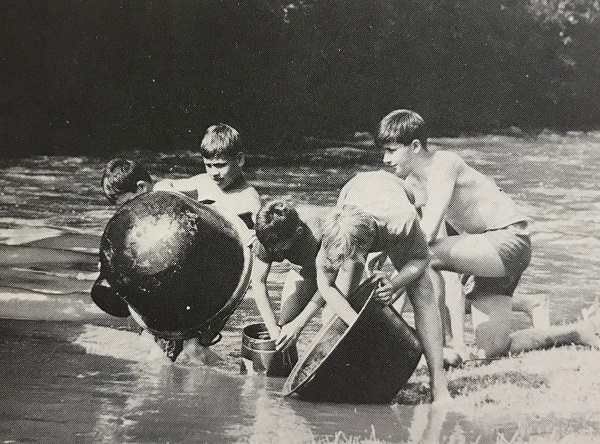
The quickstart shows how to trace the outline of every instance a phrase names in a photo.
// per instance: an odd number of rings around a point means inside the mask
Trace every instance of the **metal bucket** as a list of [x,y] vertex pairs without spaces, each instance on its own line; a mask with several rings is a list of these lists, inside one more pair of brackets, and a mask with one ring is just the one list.
[[287,377],[298,360],[297,348],[295,343],[289,346],[284,350],[278,352],[275,348],[275,341],[271,339],[265,324],[261,323],[247,325],[243,330],[242,339],[240,370],[241,374],[264,373],[268,376],[283,377]]
[[308,350],[292,371],[283,388],[283,392],[285,396],[295,393],[306,400],[363,403],[381,403],[390,402],[414,372],[422,353],[421,345],[414,331],[392,307],[384,305],[373,298],[376,281],[370,279],[359,286],[348,298],[351,305],[359,314],[358,318],[350,328],[336,315],[315,337]]

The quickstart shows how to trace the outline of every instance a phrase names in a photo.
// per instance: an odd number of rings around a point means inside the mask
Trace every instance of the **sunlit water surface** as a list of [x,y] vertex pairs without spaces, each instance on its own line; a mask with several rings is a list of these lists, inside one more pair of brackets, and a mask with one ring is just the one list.
[[[337,432],[368,437],[374,429],[378,439],[394,442],[446,442],[451,439],[495,443],[497,431],[515,429],[515,423],[482,428],[457,413],[433,411],[427,406],[318,404],[279,396],[284,379],[239,375],[240,328],[259,319],[253,300],[249,296],[229,321],[222,341],[212,349],[213,359],[182,359],[173,365],[156,355],[153,342],[139,333],[130,319],[120,323],[94,308],[88,293],[97,273],[97,237],[114,211],[101,196],[99,181],[106,159],[78,157],[38,157],[0,162],[0,316],[5,318],[0,323],[0,438],[7,442],[302,442],[334,437]],[[581,309],[597,296],[600,271],[600,239],[595,231],[600,219],[600,134],[563,136],[543,136],[534,142],[497,137],[434,140],[438,146],[457,151],[471,164],[495,178],[500,186],[512,195],[532,221],[534,257],[517,291],[526,294],[549,294],[553,323],[575,321]],[[340,188],[355,172],[380,168],[376,164],[352,166],[252,166],[248,176],[263,198],[284,196],[319,210],[334,203]],[[182,177],[196,172],[199,158],[186,155],[144,155],[143,161],[156,177]],[[270,285],[277,296],[286,266],[277,266]],[[305,348],[320,323],[313,320],[298,347]],[[525,321],[515,314],[517,324]]]

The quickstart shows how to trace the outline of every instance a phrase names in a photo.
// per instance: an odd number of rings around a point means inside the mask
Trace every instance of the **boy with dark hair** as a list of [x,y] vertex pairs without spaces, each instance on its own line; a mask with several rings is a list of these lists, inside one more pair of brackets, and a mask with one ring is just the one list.
[[138,195],[152,190],[153,185],[153,181],[149,173],[143,166],[132,160],[121,158],[116,158],[109,161],[106,166],[102,175],[101,184],[104,194],[112,204],[120,205]]
[[[394,168],[396,175],[402,178],[410,177],[426,190],[421,225],[433,252],[431,265],[434,270],[445,270],[474,276],[474,289],[468,294],[472,305],[473,326],[477,346],[486,358],[571,343],[594,346],[599,345],[594,322],[522,330],[512,333],[510,319],[513,293],[531,258],[531,244],[527,218],[519,212],[512,199],[499,188],[493,180],[472,168],[457,154],[443,150],[432,152],[427,150],[427,136],[425,123],[421,116],[411,110],[395,110],[380,122],[377,143],[384,148],[384,163]],[[462,291],[447,293],[456,348],[462,349],[464,305]],[[459,234],[436,239],[443,220],[447,221]]]
[[234,128],[224,124],[218,124],[208,128],[201,144],[200,149],[207,172],[185,179],[166,179],[156,183],[153,190],[161,190],[182,192],[186,194],[193,193],[195,198],[200,202],[211,203],[220,210],[236,214],[243,219],[248,227],[253,228],[257,211],[260,207],[260,198],[256,190],[247,181],[243,172],[243,166],[245,162],[244,152],[240,134]]
[[[277,348],[281,350],[296,340],[300,332],[324,303],[321,297],[315,294],[317,289],[315,259],[320,246],[322,233],[320,219],[317,215],[299,214],[296,208],[289,202],[281,200],[273,200],[264,204],[258,213],[255,228],[258,241],[254,243],[253,250],[255,257],[252,270],[252,287],[257,306],[271,337],[275,339]],[[267,279],[273,262],[281,262],[286,259],[292,265],[286,276],[281,295],[281,309],[278,323],[271,305],[267,285]]]

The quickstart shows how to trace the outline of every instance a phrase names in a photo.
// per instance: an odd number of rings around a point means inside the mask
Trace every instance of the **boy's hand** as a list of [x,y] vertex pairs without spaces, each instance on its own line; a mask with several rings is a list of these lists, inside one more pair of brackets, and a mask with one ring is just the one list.
[[268,325],[266,326],[269,333],[269,337],[272,339],[277,340],[281,330],[281,327],[280,327],[275,324],[271,325]]
[[275,342],[276,346],[276,350],[282,350],[284,349],[296,341],[299,335],[301,329],[292,321],[282,326],[278,337]]
[[375,272],[374,275],[378,277],[378,286],[374,292],[375,298],[386,305],[393,302],[393,298],[396,292],[396,288],[386,273],[382,272]]

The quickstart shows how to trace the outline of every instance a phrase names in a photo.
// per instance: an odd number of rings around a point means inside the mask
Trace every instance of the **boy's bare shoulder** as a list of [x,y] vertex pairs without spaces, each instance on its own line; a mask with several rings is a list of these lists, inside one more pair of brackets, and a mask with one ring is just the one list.
[[194,176],[189,177],[187,180],[197,183],[199,187],[202,186],[213,185],[214,182],[207,173],[201,173]]
[[461,167],[465,163],[463,159],[457,154],[453,152],[444,150],[440,150],[435,152],[433,156],[434,160],[433,164],[435,169],[455,169]]
[[248,209],[253,213],[254,217],[258,212],[261,206],[261,199],[259,194],[257,190],[249,182],[245,181],[237,187],[225,193],[227,195],[235,201],[239,203],[243,208]]
[[243,195],[247,198],[260,201],[260,196],[258,192],[254,186],[245,180],[241,185],[234,190]]

